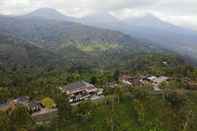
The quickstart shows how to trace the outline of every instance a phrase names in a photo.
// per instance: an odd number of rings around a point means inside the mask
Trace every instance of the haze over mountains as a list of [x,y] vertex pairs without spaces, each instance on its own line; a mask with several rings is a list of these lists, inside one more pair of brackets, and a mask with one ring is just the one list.
[[[1,47],[0,54],[2,56],[1,63],[6,64],[14,65],[15,64],[20,65],[23,58],[29,58],[29,62],[24,59],[24,64],[29,63],[37,63],[42,62],[38,65],[44,64],[48,65],[52,64],[51,62],[56,61],[56,64],[62,63],[73,64],[80,62],[85,62],[84,65],[93,64],[98,65],[98,63],[108,63],[109,58],[118,56],[121,60],[120,55],[126,55],[145,52],[150,52],[156,49],[161,50],[156,46],[152,46],[151,43],[142,41],[119,32],[106,29],[101,29],[94,27],[86,26],[75,22],[71,22],[72,18],[68,17],[64,17],[63,15],[52,9],[41,9],[26,15],[22,16],[0,16],[0,36],[2,40],[0,43]],[[39,59],[33,55],[29,55],[29,50],[27,50],[27,46],[31,46],[31,52],[36,52],[36,53],[35,56],[40,56],[40,58],[51,60],[49,61],[43,61]],[[50,57],[52,53],[55,57]],[[4,56],[7,56],[4,60]]]
[[197,59],[197,32],[194,31],[190,29],[185,29],[187,28],[177,26],[163,21],[156,17],[150,14],[148,14],[145,16],[137,17],[133,17],[122,20],[115,19],[112,15],[108,14],[108,17],[106,17],[106,14],[103,14],[106,19],[102,21],[102,15],[96,15],[90,16],[83,18],[82,17],[81,23],[89,25],[104,28],[120,31],[124,33],[128,34],[136,38],[141,39],[152,41],[152,43],[159,45],[163,47],[179,53],[182,55],[190,56],[191,57]]
[[[45,59],[51,59],[59,64],[63,59],[69,63],[74,63],[75,60],[82,62],[83,61],[92,60],[94,64],[98,64],[98,61],[105,63],[109,60],[113,60],[112,56],[115,57],[120,55],[125,56],[131,55],[136,53],[139,54],[145,52],[155,52],[163,50],[163,48],[169,49],[175,51],[184,56],[189,56],[196,59],[197,49],[197,33],[191,30],[178,27],[162,21],[151,15],[127,19],[123,21],[119,20],[108,14],[97,14],[81,18],[76,18],[65,16],[54,9],[44,8],[22,16],[0,16],[0,37],[7,40],[11,35],[12,41],[8,41],[8,43],[13,43],[18,46],[22,46],[24,52],[29,52],[25,49],[27,45],[32,47],[32,50],[38,50],[36,55],[41,56]],[[10,52],[5,45],[5,42],[1,42],[1,48],[0,52],[1,56],[8,54]],[[24,57],[31,56],[32,59],[34,55],[28,55],[28,53],[23,53]],[[9,59],[13,59],[16,57],[11,55]],[[11,50],[14,51],[15,46],[13,46]],[[23,42],[27,44],[21,44],[21,39]],[[50,57],[52,53],[55,57]],[[43,55],[43,51],[47,55]],[[60,58],[58,63],[56,60]],[[37,63],[36,58],[34,63]],[[93,60],[98,60],[97,62]]]
[[9,33],[23,39],[28,40],[32,42],[38,46],[42,46],[50,48],[54,45],[69,44],[69,42],[74,43],[80,42],[81,43],[96,43],[127,44],[131,44],[136,45],[138,40],[122,33],[105,29],[101,29],[93,27],[83,25],[79,23],[74,22],[70,22],[71,17],[64,17],[63,15],[52,9],[41,9],[26,15],[22,16],[12,17],[2,16],[0,20],[1,28],[0,26],[0,31]]
[[39,15],[43,18],[47,18],[59,20],[63,20],[75,22],[78,22],[86,25],[98,27],[100,28],[109,29],[122,32],[136,38],[140,40],[150,41],[155,44],[159,45],[163,47],[177,52],[182,55],[187,56],[189,56],[195,59],[197,59],[197,32],[190,29],[185,29],[187,28],[177,26],[163,21],[156,17],[151,14],[148,14],[144,16],[138,17],[132,17],[122,20],[120,20],[109,14],[101,13],[93,14],[79,19],[71,17],[64,16],[56,11],[52,9],[46,9],[40,9],[31,14],[37,15],[34,14],[41,14]]

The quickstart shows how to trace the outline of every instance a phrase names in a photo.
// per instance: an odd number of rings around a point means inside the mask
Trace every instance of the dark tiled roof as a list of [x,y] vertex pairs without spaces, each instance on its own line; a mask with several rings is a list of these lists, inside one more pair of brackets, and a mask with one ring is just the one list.
[[21,96],[16,99],[18,102],[22,102],[29,101],[31,99],[27,96]]
[[95,88],[94,85],[91,84],[84,81],[77,81],[79,82],[72,83],[68,85],[67,84],[64,88],[64,91],[72,91],[85,89],[90,88],[90,87]]

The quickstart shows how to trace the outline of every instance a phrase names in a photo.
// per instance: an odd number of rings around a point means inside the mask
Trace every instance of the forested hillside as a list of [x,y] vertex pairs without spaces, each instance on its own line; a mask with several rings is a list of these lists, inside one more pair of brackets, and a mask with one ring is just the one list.
[[[32,120],[31,116],[24,108],[19,107],[14,111],[9,113],[1,112],[0,119],[0,128],[4,131],[11,131],[12,129],[25,130],[47,131],[60,130],[72,130],[89,131],[93,130],[97,131],[102,130],[106,131],[110,130],[121,131],[125,130],[148,131],[156,130],[157,131],[178,131],[183,129],[187,131],[194,131],[197,129],[196,124],[196,91],[188,90],[184,82],[185,79],[190,79],[195,80],[197,70],[191,66],[185,65],[183,61],[175,56],[171,55],[153,54],[145,54],[135,58],[131,57],[127,57],[127,62],[125,63],[118,64],[112,68],[102,69],[97,66],[94,68],[62,68],[58,70],[54,68],[44,70],[28,68],[14,68],[10,70],[1,68],[0,73],[0,99],[2,100],[13,99],[19,96],[28,96],[37,100],[47,97],[51,97],[58,105],[58,116],[52,118],[48,124],[48,122],[40,124],[38,121]],[[85,101],[78,105],[73,107],[66,101],[67,97],[63,95],[57,87],[60,87],[79,80],[84,80],[93,83],[98,87],[104,89],[105,99],[97,101]],[[117,71],[126,72],[134,76],[150,74],[160,76],[167,76],[175,78],[173,81],[166,85],[162,85],[163,91],[161,92],[152,91],[150,85],[136,87],[123,85],[117,81]],[[112,88],[108,85],[112,82],[117,82],[118,84],[116,88]]]
[[61,60],[61,57],[57,55],[56,54],[46,50],[47,49],[40,48],[34,45],[33,42],[30,42],[16,37],[9,34],[5,33],[4,34],[0,33],[0,62],[2,67],[10,68],[16,66],[21,67],[25,66],[29,67],[33,66],[32,67],[36,66],[37,67],[46,67],[51,65],[55,66],[55,65],[63,63]]
[[[165,51],[158,46],[154,46],[149,42],[142,41],[131,37],[122,33],[108,30],[91,27],[76,23],[63,20],[59,20],[51,19],[43,17],[43,18],[30,14],[30,15],[11,17],[5,16],[1,16],[0,22],[1,42],[0,40],[2,55],[6,56],[9,54],[15,54],[16,59],[13,58],[12,64],[21,64],[21,60],[26,64],[28,58],[28,63],[34,65],[35,61],[33,61],[34,57],[38,63],[37,65],[43,64],[48,65],[58,65],[62,66],[66,63],[67,66],[76,66],[80,65],[88,67],[97,65],[102,67],[112,65],[118,63],[125,56],[129,56],[131,55],[136,56],[142,53],[158,52]],[[23,47],[23,50],[16,47],[17,50],[12,53],[12,48],[15,49],[15,46],[14,46],[17,42],[17,46]],[[6,63],[5,59],[0,59],[2,64]],[[25,46],[29,46],[33,49],[30,50],[26,49]],[[18,59],[17,57],[22,57],[25,59]],[[38,60],[43,58],[42,57],[46,58],[43,60]],[[40,56],[39,59],[35,58]],[[17,54],[15,52],[21,52]],[[113,60],[110,62],[108,61]]]
[[187,63],[185,58],[173,52],[162,48],[147,40],[137,39],[119,32],[87,26],[73,22],[68,22],[72,18],[67,18],[56,12],[48,10],[41,10],[22,16],[0,16],[0,131],[196,131],[197,107],[197,78],[197,68]]

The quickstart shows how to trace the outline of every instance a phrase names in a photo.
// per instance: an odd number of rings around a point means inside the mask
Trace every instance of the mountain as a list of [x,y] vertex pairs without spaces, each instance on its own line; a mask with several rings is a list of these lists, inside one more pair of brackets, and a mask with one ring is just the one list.
[[[124,34],[118,31],[112,31],[108,29],[103,29],[89,26],[74,22],[67,21],[63,15],[52,9],[41,9],[29,14],[22,16],[0,16],[0,34],[8,34],[14,36],[11,42],[6,43],[13,43],[15,41],[17,42],[17,46],[22,46],[24,49],[20,52],[24,51],[23,55],[15,59],[22,58],[25,56],[29,56],[28,53],[32,51],[39,50],[35,55],[36,57],[43,52],[48,53],[54,55],[55,59],[58,61],[57,64],[61,61],[67,65],[72,66],[85,66],[86,68],[90,66],[99,66],[104,67],[105,65],[109,65],[122,64],[124,59],[130,56],[134,56],[147,52],[145,53],[164,51],[158,46],[153,46],[151,42],[144,41]],[[3,49],[6,55],[12,54],[10,50],[8,50],[2,46],[2,51]],[[53,65],[53,59],[50,54],[49,57],[43,58],[47,60],[52,60],[51,65]],[[27,45],[31,46],[33,50],[27,50],[26,47]],[[16,47],[12,44],[12,51]],[[27,57],[26,60],[27,60],[32,57]],[[31,63],[36,63],[33,58],[33,62]],[[31,56],[34,56],[33,52]],[[9,38],[9,36],[4,38]],[[22,40],[25,42],[20,42]],[[25,45],[21,43],[26,43]],[[17,56],[17,53],[14,54]]]
[[[101,29],[93,27],[87,26],[77,23],[72,22],[68,22],[68,21],[56,18],[57,19],[51,19],[55,16],[59,16],[63,17],[64,16],[54,10],[45,9],[41,9],[34,12],[24,16],[20,17],[6,17],[4,16],[0,17],[0,32],[6,32],[11,34],[19,38],[21,38],[25,40],[33,42],[36,46],[49,49],[57,50],[61,48],[63,48],[69,45],[88,44],[107,44],[105,43],[111,44],[128,45],[134,48],[140,47],[144,48],[144,46],[151,45],[150,43],[141,42],[141,41],[128,35],[126,35],[120,32],[113,31],[106,29]],[[41,15],[44,16],[48,16],[47,18],[45,17],[37,17]]]
[[17,37],[33,42],[36,46],[57,51],[70,45],[77,45],[77,47],[83,47],[82,44],[91,45],[99,44],[103,43],[127,45],[133,46],[133,48],[138,47],[158,47],[173,51],[185,57],[189,57],[192,59],[197,60],[197,32],[165,22],[150,14],[144,16],[136,17],[132,17],[122,20],[116,18],[110,14],[102,13],[91,14],[91,15],[78,19],[71,17],[66,16],[58,12],[57,10],[48,8],[42,8],[44,9],[39,9],[29,14],[23,16],[13,17],[4,16],[0,16],[0,32],[7,32],[13,34]]
[[[101,28],[109,29],[124,32],[122,33],[128,34],[133,37],[146,41],[151,41],[152,44],[161,46],[162,47],[178,53],[184,56],[188,56],[197,60],[197,32],[194,31],[190,29],[188,29],[171,24],[163,21],[156,17],[151,14],[146,14],[148,15],[136,17],[132,17],[122,20],[113,19],[111,23],[109,20],[106,23],[105,20],[101,22],[97,21],[95,22],[91,21],[91,19],[95,19],[96,21],[97,16],[98,15],[85,17],[86,20],[83,20],[83,24],[89,25]],[[100,19],[99,16],[98,19]],[[90,20],[87,19],[89,18]]]
[[36,17],[40,19],[45,19],[58,20],[63,21],[61,20],[68,21],[76,21],[77,19],[73,17],[66,16],[60,13],[56,10],[51,8],[40,8],[42,9],[38,9],[28,14],[23,16],[23,17],[36,18]]
[[125,22],[128,28],[123,30],[122,31],[140,39],[141,38],[148,39],[166,48],[179,53],[182,55],[186,55],[194,58],[197,59],[196,54],[197,56],[197,44],[196,46],[197,40],[197,32],[196,32],[192,30],[177,26],[176,26],[160,20],[154,16],[150,15],[139,18],[132,18],[125,20]]
[[50,67],[52,63],[52,65],[61,64],[61,58],[57,55],[53,53],[38,47],[34,46],[32,43],[25,40],[20,39],[12,35],[5,33],[0,33],[0,64],[1,66],[9,68],[10,67],[14,67],[18,66],[20,67],[25,66],[34,67]]

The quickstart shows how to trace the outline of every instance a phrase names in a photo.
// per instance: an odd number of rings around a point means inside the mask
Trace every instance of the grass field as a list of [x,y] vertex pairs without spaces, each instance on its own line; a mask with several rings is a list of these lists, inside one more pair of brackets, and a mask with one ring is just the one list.
[[97,50],[101,51],[105,51],[111,49],[117,48],[121,46],[117,44],[110,44],[106,43],[104,44],[79,44],[77,47],[81,50],[85,52],[90,52],[99,51]]

